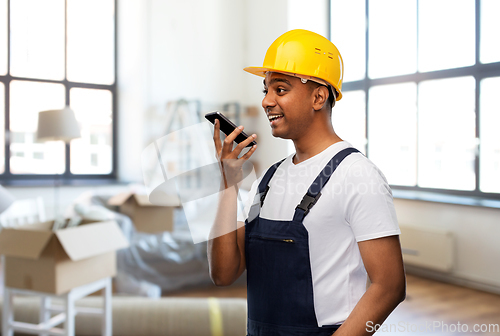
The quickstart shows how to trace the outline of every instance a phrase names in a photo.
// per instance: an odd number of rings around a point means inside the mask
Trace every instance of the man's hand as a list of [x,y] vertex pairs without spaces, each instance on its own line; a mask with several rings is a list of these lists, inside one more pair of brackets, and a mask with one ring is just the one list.
[[242,166],[251,156],[255,151],[258,145],[255,145],[242,156],[238,157],[244,148],[258,137],[254,134],[250,136],[244,141],[240,143],[233,149],[233,141],[243,130],[243,126],[240,126],[227,136],[223,142],[220,140],[220,125],[219,120],[216,119],[214,125],[214,137],[213,137],[216,150],[216,157],[220,164],[221,170],[221,175],[223,176],[225,188],[235,185],[242,180]]

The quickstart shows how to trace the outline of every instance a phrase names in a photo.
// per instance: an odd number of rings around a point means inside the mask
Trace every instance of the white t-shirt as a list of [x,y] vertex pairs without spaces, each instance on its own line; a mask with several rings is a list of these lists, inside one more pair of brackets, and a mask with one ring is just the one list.
[[[318,326],[343,323],[366,290],[367,275],[362,261],[357,242],[388,236],[400,234],[391,191],[384,176],[372,162],[360,153],[352,153],[346,157],[333,174],[321,192],[321,196],[305,218],[303,223],[309,234],[309,249],[311,264],[314,299],[314,303]],[[344,141],[332,145],[317,155],[295,165],[292,161],[294,154],[287,157],[280,165],[269,183],[270,187],[259,215],[265,219],[292,221],[295,208],[300,202],[314,180],[333,156],[343,149],[353,146]],[[242,214],[238,215],[238,221],[244,221],[254,200],[257,188],[262,176],[252,186]]]

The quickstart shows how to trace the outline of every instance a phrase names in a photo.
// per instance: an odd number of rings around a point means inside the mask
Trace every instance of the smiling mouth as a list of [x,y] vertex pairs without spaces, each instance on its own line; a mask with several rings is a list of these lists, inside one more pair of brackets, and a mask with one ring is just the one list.
[[271,123],[280,119],[284,116],[282,115],[269,115],[268,118]]

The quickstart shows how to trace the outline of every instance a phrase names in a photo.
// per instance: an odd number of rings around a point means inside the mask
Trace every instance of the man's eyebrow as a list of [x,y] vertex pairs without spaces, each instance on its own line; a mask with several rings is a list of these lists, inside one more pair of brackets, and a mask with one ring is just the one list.
[[[274,78],[270,80],[269,85],[272,85],[273,83],[280,82],[284,83],[291,86],[291,84],[287,79],[283,78]],[[266,85],[266,83],[264,78],[263,83],[264,87],[268,87]]]

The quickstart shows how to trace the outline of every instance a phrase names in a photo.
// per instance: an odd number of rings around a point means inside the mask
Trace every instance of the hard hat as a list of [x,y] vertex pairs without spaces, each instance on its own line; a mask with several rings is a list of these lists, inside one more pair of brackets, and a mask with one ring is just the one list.
[[326,83],[332,86],[336,90],[337,94],[336,101],[340,100],[342,96],[341,90],[343,77],[343,60],[337,48],[333,43],[324,37],[316,33],[307,30],[298,29],[287,32],[274,41],[268,49],[265,56],[264,62],[262,67],[247,67],[243,70],[265,78],[266,72],[278,72],[293,76],[299,77],[305,80],[311,80],[325,85]]

